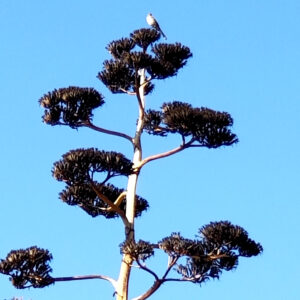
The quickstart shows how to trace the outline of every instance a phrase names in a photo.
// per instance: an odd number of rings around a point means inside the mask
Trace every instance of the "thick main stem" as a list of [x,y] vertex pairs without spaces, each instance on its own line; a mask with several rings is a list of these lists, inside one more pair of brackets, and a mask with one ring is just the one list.
[[[136,192],[137,184],[140,168],[140,164],[142,160],[142,155],[141,136],[143,129],[145,101],[144,103],[145,75],[145,70],[139,70],[140,80],[140,87],[137,93],[138,100],[139,104],[139,116],[137,124],[136,132],[135,136],[133,140],[134,150],[133,160],[132,161],[135,172],[128,177],[128,181],[126,199],[126,217],[128,221],[128,225],[125,226],[125,230],[126,242],[130,242],[135,240],[134,227],[135,212],[136,200]],[[117,283],[116,298],[118,300],[128,300],[128,290],[130,274],[133,260],[129,254],[124,254],[121,265],[119,276]]]

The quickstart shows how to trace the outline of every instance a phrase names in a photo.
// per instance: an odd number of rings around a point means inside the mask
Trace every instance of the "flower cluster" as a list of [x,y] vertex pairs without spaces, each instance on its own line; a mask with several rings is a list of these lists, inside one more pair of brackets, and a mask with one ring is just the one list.
[[145,117],[144,129],[150,134],[156,135],[165,136],[169,133],[179,133],[183,138],[190,137],[190,144],[207,147],[208,148],[216,148],[225,145],[232,145],[238,141],[236,135],[232,133],[229,127],[233,125],[233,119],[228,113],[224,112],[215,111],[211,109],[194,107],[187,103],[177,101],[166,103],[162,104],[162,111],[148,110]]
[[49,274],[52,270],[48,263],[52,260],[52,255],[46,250],[34,246],[26,249],[14,250],[9,253],[6,258],[0,261],[0,273],[4,274],[9,275],[12,283],[15,287],[21,289],[31,287],[38,288],[42,288],[55,282],[54,280]]
[[[107,50],[109,51],[113,58],[104,62],[102,71],[98,73],[98,77],[113,93],[136,92],[140,88],[139,70],[144,69],[152,79],[163,79],[176,75],[179,69],[181,69],[192,55],[189,48],[178,43],[172,44],[157,43],[160,37],[160,33],[153,29],[146,29],[142,28],[130,34],[130,38],[124,38],[112,42],[107,46]],[[155,86],[149,81],[145,88],[145,94],[150,93]],[[151,49],[151,53],[146,53],[150,45],[153,45]]]

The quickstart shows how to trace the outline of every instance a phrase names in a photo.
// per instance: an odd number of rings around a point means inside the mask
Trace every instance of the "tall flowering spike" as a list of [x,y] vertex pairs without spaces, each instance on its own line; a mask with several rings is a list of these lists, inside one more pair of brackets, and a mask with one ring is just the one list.
[[71,86],[67,88],[56,89],[44,95],[39,101],[40,105],[45,108],[43,119],[44,122],[50,125],[68,125],[73,128],[80,126],[85,122],[91,120],[93,115],[92,110],[104,104],[104,97],[98,92],[92,88],[83,88]]
[[132,33],[130,35],[131,38],[136,44],[137,45],[142,48],[145,53],[148,47],[148,46],[158,41],[160,37],[160,33],[157,30],[153,29],[149,29],[141,28],[143,29],[136,30]]
[[[140,240],[136,243],[134,220],[150,207],[147,201],[136,194],[136,188],[141,168],[148,162],[175,154],[189,147],[202,147],[213,148],[232,145],[238,141],[237,136],[230,131],[234,121],[230,114],[202,107],[194,107],[187,103],[176,101],[163,103],[161,111],[145,110],[144,96],[153,92],[153,79],[163,79],[177,75],[178,71],[186,65],[192,54],[189,48],[179,43],[170,44],[158,42],[160,35],[166,37],[152,15],[148,14],[146,22],[155,29],[140,29],[131,33],[130,37],[112,41],[106,48],[113,58],[105,61],[97,77],[113,93],[126,93],[137,97],[139,109],[139,115],[135,135],[131,137],[125,134],[98,127],[91,123],[92,111],[104,103],[103,96],[91,88],[70,87],[56,90],[45,95],[40,100],[41,107],[45,107],[44,122],[53,125],[68,125],[74,128],[85,126],[107,134],[124,137],[132,143],[135,154],[131,163],[122,153],[102,151],[94,148],[72,150],[63,155],[62,159],[54,163],[52,173],[56,180],[66,182],[65,188],[59,195],[61,200],[70,206],[77,206],[92,217],[103,216],[108,219],[121,217],[125,228],[125,240],[120,246],[123,257],[119,276],[117,280],[102,275],[86,277],[106,279],[113,284],[117,297],[127,298],[130,272],[135,260],[140,268],[152,274],[156,280],[150,289],[136,299],[144,299],[150,297],[164,282],[174,280],[201,283],[212,278],[219,278],[222,272],[231,270],[237,267],[239,257],[248,257],[260,254],[263,250],[262,246],[249,238],[247,232],[242,228],[227,221],[213,222],[199,229],[200,236],[196,239],[186,239],[178,233],[173,233],[156,244]],[[0,272],[11,276],[12,283],[18,288],[46,286],[56,281],[69,280],[71,277],[53,278],[48,274],[52,271],[47,263],[53,258],[47,250],[32,247],[24,250],[11,251],[5,260],[0,260]],[[142,146],[141,137],[144,130],[153,135],[166,136],[172,133],[181,135],[181,145],[168,151],[142,159]],[[165,252],[169,257],[166,273],[161,277],[141,262],[152,256],[157,248]],[[129,176],[127,190],[117,188],[108,181],[116,176]],[[181,278],[169,277],[169,273],[174,266]]]
[[[61,200],[69,205],[77,205],[92,217],[96,217],[101,215],[108,219],[120,217],[114,210],[108,210],[109,206],[96,193],[95,191],[89,183],[77,185],[75,184],[66,187],[60,194]],[[101,184],[95,184],[97,189],[103,196],[107,198],[112,202],[116,200],[120,194],[124,192],[124,189],[117,189],[114,185],[110,184],[105,185]],[[136,207],[135,216],[137,217],[141,216],[142,212],[146,211],[149,206],[148,202],[144,199],[142,197],[136,196]],[[125,214],[126,206],[126,196],[119,205],[119,207]]]
[[5,259],[0,261],[0,273],[4,274],[9,275],[12,283],[16,288],[22,289],[30,287],[38,288],[42,288],[55,282],[54,280],[49,274],[52,270],[48,263],[53,259],[51,254],[48,250],[42,249],[34,246],[26,249],[14,250],[9,253]]

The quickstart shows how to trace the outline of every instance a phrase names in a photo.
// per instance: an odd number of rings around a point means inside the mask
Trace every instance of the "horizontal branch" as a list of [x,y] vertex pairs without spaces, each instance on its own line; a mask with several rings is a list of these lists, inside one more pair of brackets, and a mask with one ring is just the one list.
[[99,132],[111,135],[118,136],[124,138],[128,140],[132,143],[133,143],[133,138],[126,134],[119,132],[106,129],[99,127],[93,124],[89,121],[86,122],[81,125],[92,129]]
[[137,297],[130,299],[133,300],[144,300],[148,298],[163,284],[164,280],[156,280],[149,290],[145,293]]
[[140,268],[149,273],[153,276],[154,276],[155,280],[159,280],[159,278],[156,273],[144,265],[143,266],[139,260],[136,260],[137,263]]
[[184,277],[182,278],[167,278],[163,281],[168,282],[191,282],[195,281],[195,278],[194,277],[188,278]]
[[170,278],[160,279],[156,280],[152,286],[143,294],[134,298],[130,299],[133,300],[144,300],[148,298],[153,294],[160,288],[163,283],[168,282],[190,282],[194,283],[197,282],[197,278],[193,277],[189,278]]
[[182,151],[183,150],[190,147],[205,147],[202,145],[193,144],[194,141],[196,141],[192,138],[189,142],[185,142],[184,136],[183,138],[183,143],[179,146],[171,150],[161,153],[156,154],[148,157],[142,160],[140,164],[136,167],[139,168],[140,168],[149,162],[155,160],[167,157]]
[[161,153],[150,156],[142,160],[139,166],[138,167],[140,168],[151,161],[159,159],[170,156],[179,152],[189,147],[190,147],[191,142],[183,144],[171,150]]
[[159,159],[170,156],[181,151],[186,148],[185,145],[180,145],[180,146],[171,150],[161,153],[150,156],[142,160],[139,166],[140,167],[141,167],[147,163],[149,163],[151,161]]
[[135,96],[136,94],[136,92],[127,91],[126,89],[120,88],[119,89],[119,90],[129,95],[131,95]]
[[158,276],[151,270],[146,267],[145,267],[138,263],[141,268],[150,273],[155,277],[155,280],[152,286],[143,294],[137,297],[132,299],[133,300],[144,300],[148,298],[159,289],[162,284],[167,281],[169,280],[166,278],[172,268],[176,263],[178,259],[179,258],[173,258],[169,264],[168,262],[168,266],[162,278],[158,278]]
[[114,289],[118,288],[117,287],[117,281],[114,279],[108,276],[102,275],[85,275],[81,276],[77,276],[63,277],[57,277],[52,279],[56,282],[65,281],[88,280],[93,279],[100,279],[108,281],[113,285]]

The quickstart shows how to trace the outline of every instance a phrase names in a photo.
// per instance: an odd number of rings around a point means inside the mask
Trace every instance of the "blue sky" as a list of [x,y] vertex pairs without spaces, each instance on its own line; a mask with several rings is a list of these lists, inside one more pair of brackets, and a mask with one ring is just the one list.
[[[49,249],[53,255],[53,277],[102,273],[117,278],[121,258],[118,246],[123,239],[121,220],[92,219],[78,208],[65,205],[57,197],[64,185],[51,178],[51,165],[69,150],[81,147],[94,147],[122,152],[131,158],[131,148],[126,141],[83,129],[77,131],[63,127],[50,127],[41,122],[42,111],[37,100],[45,93],[54,89],[72,85],[97,88],[105,97],[106,104],[95,114],[95,123],[103,127],[133,134],[137,111],[136,104],[131,97],[111,94],[96,77],[102,66],[102,62],[110,57],[104,47],[112,40],[127,36],[134,30],[146,26],[145,15],[151,11],[158,20],[170,43],[179,42],[191,48],[193,57],[175,78],[157,82],[155,91],[147,98],[147,106],[156,109],[164,102],[176,100],[229,112],[235,120],[233,130],[241,141],[235,146],[213,150],[201,149],[189,149],[177,155],[149,164],[143,169],[138,187],[138,194],[149,201],[150,209],[137,222],[137,238],[155,242],[175,231],[180,231],[186,238],[193,238],[199,228],[211,221],[228,220],[245,228],[251,237],[264,246],[264,253],[258,257],[242,259],[236,271],[224,273],[219,281],[208,282],[202,286],[176,283],[165,284],[151,299],[181,299],[266,300],[296,300],[300,297],[298,252],[300,245],[299,197],[300,97],[299,79],[300,61],[300,2],[291,0],[200,1],[196,0],[176,1],[98,1],[94,0],[76,1],[1,0],[0,5],[0,54],[1,160],[0,258],[4,258],[11,249],[25,248],[34,245]],[[20,296],[23,300],[78,299],[112,299],[113,291],[107,282],[97,281],[59,283],[41,290],[15,290],[6,277],[0,274],[0,300]],[[143,139],[145,156],[178,146],[179,138],[164,139],[145,135]],[[152,278],[138,270],[133,271],[130,296],[136,296],[152,284]],[[157,254],[150,263],[158,269],[165,267],[166,257]],[[118,180],[119,186],[125,185],[125,180]]]

